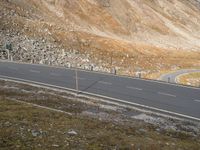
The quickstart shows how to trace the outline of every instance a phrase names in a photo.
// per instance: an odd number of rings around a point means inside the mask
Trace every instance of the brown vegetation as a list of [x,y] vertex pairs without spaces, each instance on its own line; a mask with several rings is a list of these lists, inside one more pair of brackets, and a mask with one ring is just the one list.
[[[126,109],[122,107],[104,103],[94,98],[74,97],[74,94],[66,92],[57,91],[10,82],[0,81],[0,146],[1,150],[14,149],[86,149],[109,149],[137,149],[135,150],[142,149],[156,150],[165,149],[184,149],[197,150],[200,146],[200,127],[195,123],[165,118],[161,118],[157,116],[149,116],[148,121],[152,118],[153,122],[146,122],[132,118],[132,116],[137,117],[140,112],[133,109]],[[147,117],[149,115],[143,115]]]
[[137,71],[137,68],[142,68],[146,74],[160,71],[161,70],[171,70],[174,68],[195,68],[200,67],[200,39],[199,35],[200,27],[200,5],[198,1],[194,0],[175,0],[171,1],[155,0],[142,0],[138,1],[122,0],[33,0],[26,0],[14,1],[2,0],[0,3],[0,17],[1,15],[0,30],[5,34],[16,31],[18,34],[33,38],[42,37],[49,42],[58,45],[67,51],[72,49],[76,49],[81,53],[90,55],[90,60],[98,65],[104,63],[103,67],[107,68],[111,67],[110,61],[113,56],[113,66],[117,67],[120,73],[132,74]]

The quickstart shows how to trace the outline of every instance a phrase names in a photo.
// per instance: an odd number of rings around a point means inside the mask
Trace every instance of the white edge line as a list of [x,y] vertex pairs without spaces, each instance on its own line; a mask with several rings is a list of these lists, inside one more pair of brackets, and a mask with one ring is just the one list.
[[[141,108],[139,108],[135,106],[130,106],[126,104],[119,103],[115,101],[111,101],[103,99],[98,97],[98,101],[105,102],[109,104],[110,104],[126,108],[134,109],[136,111],[140,111],[138,112],[152,114],[160,116],[167,118],[169,118],[169,117],[173,119],[180,120],[184,120],[183,118],[179,118],[174,116],[170,116],[166,114],[155,112],[153,112],[149,110],[145,110]],[[22,84],[26,84],[32,86],[40,88],[45,88],[50,90],[59,91],[70,93],[76,94],[74,93],[76,92],[67,91],[62,88],[63,89],[58,89],[51,87],[37,84],[24,82],[22,81],[13,80],[9,79],[3,79],[5,81],[9,81]],[[24,103],[32,105],[35,105],[35,107],[38,107],[51,110],[54,111],[54,110],[58,112],[62,112],[66,114],[71,115],[70,113],[60,110],[51,108],[45,106],[37,105],[39,104],[29,103],[24,101],[16,100],[16,99],[13,101],[16,101],[20,103]],[[93,99],[96,97],[92,96],[92,95],[82,95],[84,94],[80,95],[83,97],[90,98],[92,97]],[[12,100],[14,99],[10,99]],[[0,78],[1,79],[3,78]]]
[[103,81],[99,81],[97,82],[105,85],[112,85],[112,83]]
[[30,72],[35,73],[40,73],[40,71],[31,69],[30,71],[29,69]]
[[[87,72],[95,74],[99,74],[111,76],[116,76],[122,78],[127,78],[132,79],[145,81],[150,82],[163,84],[170,85],[174,86],[187,88],[200,90],[200,88],[187,86],[186,85],[174,84],[162,81],[156,80],[145,79],[139,78],[129,77],[131,76],[115,75],[111,74],[102,72],[92,71],[80,69],[78,70],[82,72]],[[73,70],[74,72],[75,68],[71,68],[55,66],[51,66],[43,64],[33,64],[22,62],[16,62],[5,60],[0,59],[0,62],[5,62],[17,64],[23,64],[35,66],[45,67],[52,68],[64,69]]]
[[142,91],[143,89],[135,87],[129,86],[126,87],[126,88],[134,90],[137,90]]
[[162,92],[158,92],[158,94],[168,96],[172,97],[176,97],[176,95],[174,95],[167,93]]
[[[169,111],[157,108],[144,105],[136,103],[130,102],[115,98],[113,98],[101,95],[87,92],[83,91],[80,91],[81,93],[90,95],[98,97],[103,98],[109,99],[117,102],[121,102],[126,104],[130,104],[136,106],[148,109],[160,112],[162,113],[166,113],[171,115],[175,115],[181,117],[190,119],[198,121],[200,121],[200,118],[198,118],[182,114]],[[72,89],[64,87],[57,86],[43,83],[36,82],[34,81],[26,80],[18,78],[16,78],[5,76],[0,75],[0,79],[1,78],[4,80],[8,79],[9,81],[9,77],[11,81],[14,80],[14,81],[16,80],[20,81],[21,80],[23,82],[27,83],[31,83],[39,85],[45,85],[43,86],[58,88],[67,90],[76,92],[76,90],[74,89]]]
[[200,100],[193,100],[196,102],[200,102]]

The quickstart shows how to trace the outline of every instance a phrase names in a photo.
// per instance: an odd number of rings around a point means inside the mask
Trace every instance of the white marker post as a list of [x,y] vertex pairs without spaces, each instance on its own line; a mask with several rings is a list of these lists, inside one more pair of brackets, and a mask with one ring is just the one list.
[[78,96],[79,89],[78,85],[79,87],[78,80],[78,75],[77,62],[76,65],[75,72],[76,84],[76,88],[77,94]]
[[6,49],[7,55],[7,59],[10,60],[10,53],[8,49]]
[[170,83],[170,77],[168,77],[168,83]]

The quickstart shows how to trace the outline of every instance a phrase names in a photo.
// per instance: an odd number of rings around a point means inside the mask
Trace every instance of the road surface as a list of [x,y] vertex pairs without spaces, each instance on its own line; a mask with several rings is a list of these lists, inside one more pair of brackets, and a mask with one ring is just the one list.
[[178,71],[166,74],[165,74],[158,78],[160,79],[157,80],[160,80],[173,83],[177,83],[177,80],[176,80],[178,76],[188,73],[200,72],[200,70],[198,69],[185,69],[181,70],[178,70]]
[[[130,104],[135,104],[139,106],[143,106],[152,108],[156,110],[166,111],[174,114],[183,115],[191,119],[191,118],[200,121],[200,89],[196,88],[192,88],[181,86],[177,86],[165,83],[147,80],[138,79],[134,78],[123,77],[105,74],[83,71],[79,70],[78,73],[79,87],[80,91],[96,94],[108,97],[126,102]],[[32,81],[61,87],[65,88],[76,89],[75,82],[75,71],[72,69],[58,68],[39,65],[22,64],[9,62],[0,61],[0,78],[9,78],[13,79],[18,80],[22,79],[28,81]]]

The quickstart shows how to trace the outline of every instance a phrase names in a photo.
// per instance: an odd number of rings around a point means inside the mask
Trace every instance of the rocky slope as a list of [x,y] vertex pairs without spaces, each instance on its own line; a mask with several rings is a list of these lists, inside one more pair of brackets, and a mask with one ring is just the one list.
[[200,2],[197,0],[72,0],[1,0],[0,5],[0,34],[1,38],[0,43],[3,50],[5,43],[12,43],[14,52],[13,53],[13,59],[31,62],[60,65],[65,65],[68,63],[75,64],[78,59],[79,65],[87,68],[91,65],[96,66],[96,70],[101,70],[108,71],[110,67],[116,66],[119,71],[125,73],[133,73],[140,68],[146,69],[146,73],[164,69],[196,67],[200,67]]

